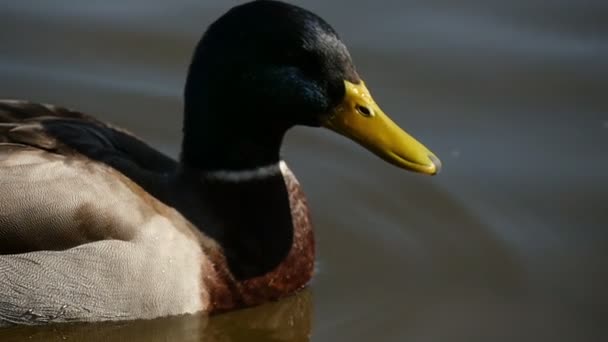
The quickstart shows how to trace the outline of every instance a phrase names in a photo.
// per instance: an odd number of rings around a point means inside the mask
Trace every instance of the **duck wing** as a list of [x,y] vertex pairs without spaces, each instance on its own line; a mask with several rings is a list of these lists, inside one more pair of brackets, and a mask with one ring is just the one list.
[[163,173],[173,171],[177,166],[177,162],[171,158],[151,147],[133,134],[125,130],[100,121],[89,115],[61,107],[18,100],[0,100],[0,142],[21,144],[43,149],[49,152],[66,155],[80,154],[94,160],[110,164],[122,172],[127,173],[134,171],[120,166],[123,164],[151,172]]
[[63,250],[89,242],[110,239],[129,240],[137,226],[158,213],[158,207],[162,212],[166,208],[159,200],[167,190],[167,175],[177,167],[177,162],[151,147],[129,132],[109,125],[85,114],[58,107],[22,101],[0,100],[0,255],[22,253],[40,250]]

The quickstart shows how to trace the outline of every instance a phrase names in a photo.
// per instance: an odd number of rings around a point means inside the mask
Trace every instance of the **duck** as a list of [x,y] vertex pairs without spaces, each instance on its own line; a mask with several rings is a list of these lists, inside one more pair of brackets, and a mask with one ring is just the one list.
[[258,0],[235,6],[209,25],[195,49],[185,82],[181,154],[177,160],[158,151],[131,132],[66,107],[21,100],[0,100],[0,325],[137,320],[198,313],[213,314],[279,300],[308,286],[315,270],[315,242],[309,208],[302,187],[280,153],[284,135],[293,126],[323,127],[351,139],[387,162],[403,169],[429,175],[437,174],[442,166],[437,156],[401,128],[381,110],[357,72],[348,49],[333,28],[321,17],[301,7],[274,0]]

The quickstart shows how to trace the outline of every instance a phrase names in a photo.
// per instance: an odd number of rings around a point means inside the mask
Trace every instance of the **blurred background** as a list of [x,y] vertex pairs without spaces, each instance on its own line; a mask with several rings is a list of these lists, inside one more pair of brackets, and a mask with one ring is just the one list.
[[[309,290],[285,301],[208,319],[198,316],[134,323],[37,329],[23,328],[1,331],[2,340],[76,340],[189,341],[608,341],[608,2],[601,0],[488,0],[310,1],[292,1],[322,16],[341,34],[370,90],[384,110],[443,159],[443,173],[433,178],[403,172],[385,163],[358,146],[330,132],[297,127],[287,137],[283,153],[309,196],[318,242],[318,272]],[[101,2],[70,0],[0,0],[0,97],[55,103],[90,113],[135,132],[165,152],[178,155],[182,105],[181,94],[191,53],[202,32],[212,21],[240,1],[174,0],[108,0]]]

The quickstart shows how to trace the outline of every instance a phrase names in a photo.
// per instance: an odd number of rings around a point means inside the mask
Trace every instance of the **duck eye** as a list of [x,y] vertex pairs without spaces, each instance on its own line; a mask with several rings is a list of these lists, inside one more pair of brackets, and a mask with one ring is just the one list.
[[362,115],[366,117],[370,117],[373,116],[373,112],[368,108],[360,105],[356,105],[356,110]]

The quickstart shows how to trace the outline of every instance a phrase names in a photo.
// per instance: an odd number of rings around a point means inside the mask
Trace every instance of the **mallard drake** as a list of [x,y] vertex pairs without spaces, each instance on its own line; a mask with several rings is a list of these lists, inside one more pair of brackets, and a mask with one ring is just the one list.
[[275,300],[303,288],[312,279],[314,264],[314,240],[307,202],[297,180],[279,154],[284,133],[296,125],[328,128],[355,141],[397,167],[433,175],[441,169],[438,158],[389,119],[377,105],[353,66],[348,50],[330,25],[310,11],[281,2],[262,0],[233,7],[210,26],[196,47],[186,82],[182,150],[179,162],[161,153],[127,131],[79,112],[51,105],[14,100],[0,101],[0,324],[143,319],[199,312],[215,313]]

